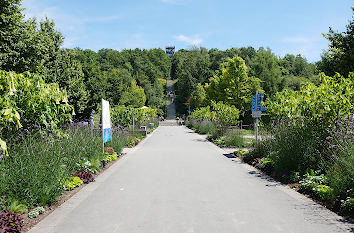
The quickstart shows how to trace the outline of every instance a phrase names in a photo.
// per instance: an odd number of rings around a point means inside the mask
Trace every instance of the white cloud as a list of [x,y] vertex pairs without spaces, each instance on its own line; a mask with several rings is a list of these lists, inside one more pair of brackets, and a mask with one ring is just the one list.
[[281,45],[282,43],[281,48],[279,52],[282,56],[286,54],[300,54],[307,58],[309,62],[314,62],[319,60],[320,59],[320,55],[323,51],[324,48],[326,48],[326,41],[319,32],[318,34],[313,33],[315,34],[306,35],[302,35],[286,36],[280,39]]
[[204,41],[198,36],[200,35],[195,35],[192,37],[188,37],[184,35],[178,35],[176,38],[177,40],[185,42],[189,44],[190,45],[196,45],[196,46],[202,43]]
[[44,20],[46,17],[55,22],[55,28],[63,34],[65,38],[64,42],[63,47],[67,48],[71,48],[77,46],[79,41],[83,39],[87,33],[87,28],[89,28],[89,24],[96,23],[107,23],[116,21],[121,19],[121,16],[117,15],[108,15],[88,17],[83,17],[79,15],[73,15],[66,12],[53,4],[45,5],[41,3],[41,0],[23,0],[22,5],[25,9],[23,12],[26,19],[33,18],[40,20]]

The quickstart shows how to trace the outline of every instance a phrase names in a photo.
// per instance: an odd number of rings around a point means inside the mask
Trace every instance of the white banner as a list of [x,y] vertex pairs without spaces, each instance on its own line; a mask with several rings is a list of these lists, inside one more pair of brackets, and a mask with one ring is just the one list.
[[103,99],[102,100],[102,119],[103,137],[103,141],[104,143],[112,140],[111,125],[110,115],[110,111],[109,102]]

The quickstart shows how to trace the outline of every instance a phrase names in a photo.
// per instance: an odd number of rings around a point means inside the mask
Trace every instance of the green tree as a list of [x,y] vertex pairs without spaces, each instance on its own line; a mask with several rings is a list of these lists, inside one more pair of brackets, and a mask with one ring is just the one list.
[[243,59],[239,56],[235,56],[234,58],[223,64],[221,68],[214,76],[206,86],[206,93],[208,102],[214,101],[217,102],[221,101],[226,104],[234,106],[242,112],[250,108],[252,96],[257,90],[261,91],[260,82],[261,82],[258,78],[250,77],[248,75],[248,69]]
[[215,125],[218,131],[218,135],[223,135],[225,134],[228,127],[238,124],[238,120],[240,116],[240,111],[234,106],[225,104],[222,102],[217,102],[212,101],[211,106],[212,104],[212,108],[214,115],[212,121]]
[[53,21],[46,19],[38,24],[35,19],[30,19],[25,21],[20,8],[20,1],[9,1],[7,0],[1,3],[1,16],[0,40],[0,68],[8,71],[12,70],[18,72],[23,72],[27,71],[41,73],[48,62],[54,60],[63,42],[63,37],[61,33],[55,30]]
[[2,0],[0,3],[0,68],[4,70],[11,70],[13,66],[17,63],[16,59],[19,55],[18,51],[20,47],[19,40],[23,31],[21,30],[20,26],[23,22],[24,17],[22,14],[22,9],[20,8],[21,0]]
[[250,75],[258,78],[262,81],[261,85],[266,94],[270,96],[274,95],[277,92],[283,89],[285,85],[285,80],[282,79],[280,66],[279,68],[277,57],[272,53],[270,49],[265,50],[264,48],[260,48],[255,55],[251,61],[250,66]]
[[186,105],[192,93],[195,89],[198,83],[204,84],[212,75],[212,71],[210,68],[210,58],[207,49],[200,47],[202,48],[194,48],[190,50],[180,50],[175,53],[172,63],[172,78],[177,79],[178,81],[175,86],[175,90],[178,92],[178,96],[176,98],[176,108],[177,112],[184,113],[186,112]]
[[[337,72],[346,77],[347,77],[349,73],[354,71],[354,16],[346,27],[346,31],[341,33],[336,32],[331,28],[329,28],[329,33],[325,34],[324,33],[324,37],[329,40],[330,44],[329,45],[329,51],[324,53],[322,56],[322,60],[318,63],[318,69],[324,72],[328,75],[333,76]],[[351,8],[354,14],[354,7]]]
[[74,106],[75,112],[79,118],[85,117],[83,115],[88,103],[89,99],[89,93],[84,82],[84,74],[82,70],[81,64],[76,60],[75,55],[75,50],[61,49],[57,53],[55,60],[47,62],[46,66],[43,68],[43,72],[46,78],[46,82],[58,83],[61,89],[66,89],[69,99],[69,103]]
[[206,101],[206,93],[204,87],[199,83],[198,83],[196,88],[194,92],[192,93],[189,101],[189,105],[191,109],[196,109],[204,106]]
[[125,92],[124,91],[120,100],[120,104],[122,105],[135,107],[137,108],[145,106],[146,98],[144,91],[144,89],[136,84],[136,81],[132,81],[131,84],[131,85]]

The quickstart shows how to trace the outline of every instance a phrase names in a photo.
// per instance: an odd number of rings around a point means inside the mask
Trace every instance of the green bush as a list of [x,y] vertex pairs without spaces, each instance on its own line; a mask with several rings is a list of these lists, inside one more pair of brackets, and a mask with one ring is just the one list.
[[14,200],[6,209],[12,212],[13,213],[18,213],[22,214],[27,213],[28,210],[26,205],[20,203],[16,200]]
[[333,128],[332,133],[333,136],[328,138],[329,152],[332,156],[332,162],[330,167],[329,167],[327,176],[328,176],[330,186],[334,189],[337,196],[345,196],[347,191],[354,187],[354,114],[349,117],[338,120],[335,128]]
[[225,135],[225,146],[228,147],[244,147],[245,145],[245,141],[243,137],[241,136],[239,131],[237,130],[228,130]]
[[314,193],[321,199],[326,201],[330,201],[334,199],[334,193],[332,188],[326,185],[317,185],[314,189]]
[[[305,83],[301,86],[300,91],[287,90],[276,94],[274,98],[267,101],[268,112],[271,118],[280,122],[271,133],[275,140],[274,156],[275,168],[278,173],[300,172],[302,174],[310,169],[320,169],[325,173],[337,162],[338,154],[335,150],[327,150],[331,146],[327,143],[329,138],[335,136],[335,132],[331,130],[338,125],[338,120],[349,117],[353,113],[354,99],[354,73],[351,73],[347,79],[338,75],[331,77],[321,75],[319,84]],[[346,141],[354,136],[352,135],[344,140]],[[354,167],[352,162],[349,163]]]
[[343,214],[350,215],[348,216],[354,217],[354,198],[352,197],[347,198],[345,201],[344,200],[341,204],[341,206]]
[[[53,202],[61,195],[64,190],[63,183],[70,175],[83,169],[99,171],[101,168],[101,162],[105,155],[102,150],[102,139],[101,130],[91,130],[81,124],[70,124],[62,131],[66,132],[65,137],[49,132],[44,134],[36,133],[27,134],[24,129],[21,138],[17,140],[18,143],[9,145],[12,156],[0,159],[0,195],[6,195],[8,203],[17,200],[31,208],[35,206],[49,204]],[[121,134],[124,132],[116,132],[113,128],[113,140],[109,143],[117,153],[120,153],[127,140],[127,136]],[[38,127],[38,131],[44,130]]]
[[309,169],[317,170],[323,168],[323,163],[321,163],[321,156],[317,151],[319,150],[318,145],[320,144],[319,139],[315,132],[314,126],[308,124],[304,125],[295,125],[287,121],[283,121],[275,125],[272,132],[273,140],[272,138],[271,152],[268,156],[274,161],[274,170],[277,176],[283,176],[283,174],[289,175],[294,172],[300,172],[300,174],[305,174]]
[[155,119],[157,116],[157,109],[151,107],[147,107],[145,106],[141,108],[136,108],[117,105],[118,106],[113,106],[111,109],[111,118],[113,125],[118,126],[128,127],[133,124],[133,117],[134,115],[135,125],[148,125],[148,123],[152,123],[156,126],[157,123]]
[[26,72],[22,74],[17,74],[13,72],[0,71],[0,149],[1,149],[7,153],[5,141],[1,139],[2,138],[8,139],[15,134],[17,130],[23,126],[28,130],[32,129],[34,124],[39,125],[47,129],[56,129],[58,125],[61,125],[71,119],[71,114],[73,110],[72,106],[68,104],[68,99],[65,90],[60,90],[57,83],[45,83],[44,77],[39,75]]
[[217,102],[212,102],[212,105],[214,116],[212,119],[212,121],[214,124],[217,130],[219,135],[223,135],[226,131],[228,127],[238,124],[239,122],[238,120],[240,115],[240,111],[234,106],[225,104],[221,102],[215,103]]
[[328,187],[328,179],[324,174],[318,175],[319,172],[314,172],[312,169],[310,172],[305,174],[303,179],[299,182],[299,189],[300,191],[305,193],[310,194],[322,200],[326,201],[330,201],[334,200],[335,196],[334,191],[329,185]]
[[273,158],[272,153],[274,153],[274,140],[271,138],[265,140],[259,141],[253,149],[245,153],[243,157],[243,161],[247,163],[249,163],[254,159],[259,158],[270,157],[271,160]]
[[46,210],[42,207],[36,207],[36,208],[32,210],[32,211],[28,213],[28,217],[31,218],[35,218],[39,216],[39,215],[44,213],[45,211]]
[[68,191],[69,191],[75,188],[76,187],[80,186],[83,182],[79,177],[75,176],[76,177],[71,177],[67,180],[64,183],[64,189]]
[[216,128],[214,124],[212,122],[208,121],[204,121],[200,122],[197,126],[198,126],[197,131],[198,132],[202,134],[213,134],[215,132]]

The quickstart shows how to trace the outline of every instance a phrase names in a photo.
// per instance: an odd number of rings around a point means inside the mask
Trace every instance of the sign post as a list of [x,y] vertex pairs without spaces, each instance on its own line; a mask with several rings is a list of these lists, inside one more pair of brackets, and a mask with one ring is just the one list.
[[102,128],[103,146],[103,154],[104,152],[104,144],[109,141],[112,141],[111,123],[110,116],[110,111],[109,102],[103,99],[102,100]]
[[261,103],[263,99],[263,95],[262,93],[258,93],[258,89],[253,97],[252,95],[252,117],[255,118],[255,124],[254,129],[255,127],[255,131],[256,143],[258,140],[258,121],[261,117],[261,115],[262,111],[266,111],[266,109],[261,107]]

